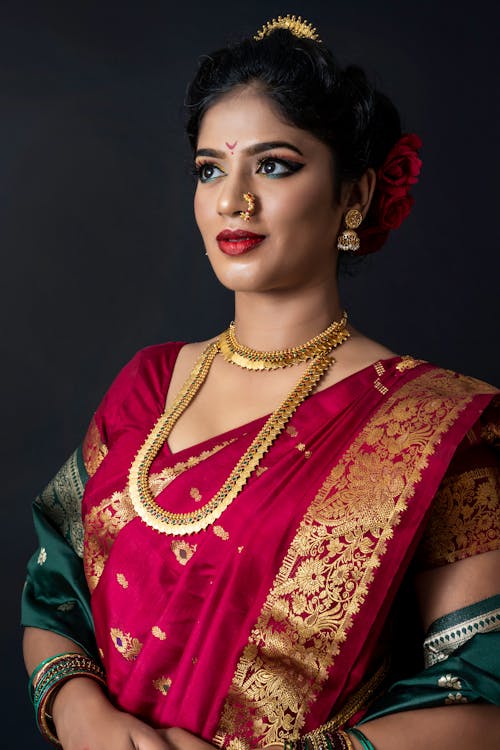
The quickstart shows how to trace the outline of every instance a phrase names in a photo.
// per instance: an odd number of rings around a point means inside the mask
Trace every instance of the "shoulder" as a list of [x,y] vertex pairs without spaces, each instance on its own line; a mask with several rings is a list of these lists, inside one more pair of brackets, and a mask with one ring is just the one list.
[[120,426],[125,412],[134,412],[134,418],[138,419],[141,414],[143,418],[163,407],[165,393],[179,352],[183,346],[183,342],[168,342],[148,346],[138,350],[118,372],[105,393],[94,416],[94,420],[103,438],[108,442],[113,434]]

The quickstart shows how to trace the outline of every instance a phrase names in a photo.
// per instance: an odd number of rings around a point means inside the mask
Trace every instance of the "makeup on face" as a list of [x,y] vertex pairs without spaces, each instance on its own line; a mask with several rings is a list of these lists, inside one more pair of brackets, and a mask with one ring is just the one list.
[[247,230],[235,230],[225,229],[217,235],[216,240],[221,251],[227,255],[235,256],[244,254],[248,252],[265,240],[265,235],[259,235]]

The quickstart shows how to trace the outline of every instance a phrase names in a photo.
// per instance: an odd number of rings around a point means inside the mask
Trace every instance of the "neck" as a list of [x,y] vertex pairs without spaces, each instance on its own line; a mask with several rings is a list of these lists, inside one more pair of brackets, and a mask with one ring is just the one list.
[[236,334],[239,342],[258,350],[267,351],[292,347],[302,344],[328,327],[332,321],[341,319],[343,311],[339,298],[338,289],[329,287],[320,294],[318,288],[304,291],[299,298],[294,294],[284,292],[262,293],[237,292],[235,299],[235,316]]

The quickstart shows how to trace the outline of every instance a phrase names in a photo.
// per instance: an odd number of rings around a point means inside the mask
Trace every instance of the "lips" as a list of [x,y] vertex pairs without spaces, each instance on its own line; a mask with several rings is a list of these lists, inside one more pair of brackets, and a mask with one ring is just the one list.
[[228,255],[240,255],[251,250],[259,244],[265,239],[265,235],[258,234],[245,230],[233,230],[225,229],[217,235],[216,240],[222,252]]

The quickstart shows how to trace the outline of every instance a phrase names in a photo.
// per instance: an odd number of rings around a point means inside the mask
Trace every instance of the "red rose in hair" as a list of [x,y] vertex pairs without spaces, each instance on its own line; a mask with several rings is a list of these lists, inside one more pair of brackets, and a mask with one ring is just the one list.
[[413,198],[409,193],[410,186],[416,183],[421,169],[422,162],[418,155],[417,151],[422,145],[421,139],[415,134],[404,134],[390,151],[385,161],[377,172],[377,182],[373,199],[367,218],[367,224],[358,230],[361,245],[357,255],[364,255],[378,251],[386,241],[390,230],[398,228],[410,212],[414,202]]
[[378,179],[382,182],[386,184],[388,189],[395,187],[404,187],[416,183],[422,166],[422,161],[418,156],[417,151],[422,145],[421,139],[415,134],[406,134],[398,141],[388,154],[384,163],[378,172]]
[[378,224],[381,229],[389,230],[398,228],[410,212],[414,202],[413,197],[407,193],[404,187],[399,193],[391,192],[383,193],[380,197],[378,219]]

